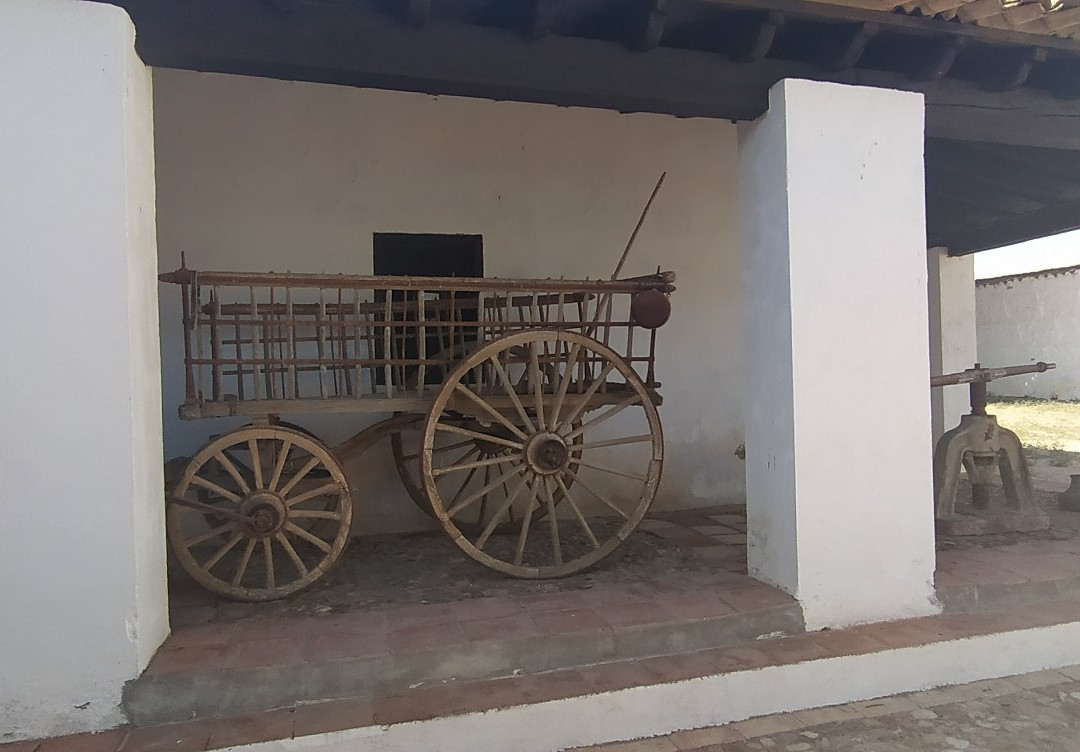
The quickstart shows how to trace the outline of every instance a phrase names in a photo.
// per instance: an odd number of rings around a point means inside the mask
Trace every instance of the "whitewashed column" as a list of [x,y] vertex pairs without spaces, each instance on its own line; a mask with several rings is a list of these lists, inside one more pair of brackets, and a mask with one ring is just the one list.
[[[930,248],[927,255],[930,328],[930,366],[932,374],[952,373],[972,367],[976,359],[976,309],[973,255],[950,257],[946,248]],[[960,416],[969,412],[969,395],[967,385],[941,387],[932,391],[932,436],[935,442],[945,431],[958,425]]]
[[139,674],[167,633],[158,338],[151,76],[134,52],[134,29],[125,12],[111,5],[70,0],[2,0],[0,7],[0,254],[0,502],[4,517],[0,532],[0,741],[106,727],[123,721],[118,705],[123,683]]
[[928,614],[938,610],[933,595],[934,552],[923,164],[923,102],[919,94],[787,79],[771,88],[768,113],[740,133],[740,173],[743,233],[748,537],[750,574],[798,597],[810,629]]

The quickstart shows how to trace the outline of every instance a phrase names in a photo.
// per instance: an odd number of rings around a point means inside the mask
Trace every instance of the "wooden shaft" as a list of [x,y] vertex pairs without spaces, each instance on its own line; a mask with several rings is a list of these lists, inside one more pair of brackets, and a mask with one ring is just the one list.
[[666,178],[666,171],[661,174],[642,212],[611,277],[612,281],[618,277],[640,230],[643,225],[651,207]]

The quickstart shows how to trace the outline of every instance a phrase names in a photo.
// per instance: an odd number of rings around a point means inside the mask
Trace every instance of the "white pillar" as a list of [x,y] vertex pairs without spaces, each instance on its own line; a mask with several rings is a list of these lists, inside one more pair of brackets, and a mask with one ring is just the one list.
[[[970,368],[976,360],[976,306],[973,255],[950,257],[946,248],[930,248],[927,255],[930,328],[930,367],[932,375],[950,373]],[[935,442],[945,431],[958,425],[960,416],[969,412],[969,396],[967,386],[949,386],[932,390],[932,436]]]
[[747,377],[747,502],[750,574],[798,597],[810,629],[933,613],[934,531],[933,527],[923,175],[923,103],[919,94],[788,79],[771,88],[769,112],[739,134],[744,258],[744,357]]
[[150,72],[134,54],[134,28],[124,11],[111,5],[70,0],[4,0],[0,5],[0,245],[3,266],[0,281],[0,477],[0,741],[106,727],[123,721],[118,705],[123,682],[136,677],[168,632],[164,548],[151,85]]

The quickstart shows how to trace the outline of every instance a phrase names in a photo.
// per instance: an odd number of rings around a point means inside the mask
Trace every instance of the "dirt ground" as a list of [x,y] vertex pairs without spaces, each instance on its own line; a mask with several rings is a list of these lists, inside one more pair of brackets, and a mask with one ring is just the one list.
[[1059,484],[1064,483],[1060,490],[1068,486],[1070,473],[1080,473],[1080,402],[1065,402],[1046,400],[995,398],[987,405],[987,412],[997,416],[999,424],[1016,432],[1026,449],[1033,464],[1038,466],[1039,472],[1035,477]]

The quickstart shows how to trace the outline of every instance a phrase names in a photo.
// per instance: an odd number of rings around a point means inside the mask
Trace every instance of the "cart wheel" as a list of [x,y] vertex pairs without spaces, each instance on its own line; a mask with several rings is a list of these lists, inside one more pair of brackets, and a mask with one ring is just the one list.
[[[166,517],[167,531],[172,549],[186,572],[201,585],[219,594],[244,601],[263,601],[284,597],[312,585],[335,563],[348,541],[353,506],[346,480],[339,463],[320,442],[300,431],[278,426],[248,426],[212,441],[191,460],[170,494]],[[228,484],[217,482],[227,476]]]
[[[568,575],[595,564],[614,550],[639,524],[653,500],[662,468],[663,446],[660,422],[652,398],[633,368],[609,347],[577,332],[536,330],[512,334],[487,344],[460,364],[441,386],[424,426],[421,459],[423,485],[437,518],[458,546],[484,566],[521,578],[548,578]],[[444,497],[439,479],[493,466],[500,467],[490,483],[470,493],[451,498]],[[487,460],[461,458],[437,450],[445,441],[468,439],[500,447],[505,453]],[[508,492],[480,531],[466,524],[487,491],[506,484]],[[545,523],[533,526],[538,506],[547,510]],[[470,427],[460,425],[463,412],[473,419]],[[513,510],[516,522],[505,532]],[[561,493],[564,503],[554,508]]]
[[[391,433],[391,447],[399,477],[410,498],[425,514],[437,519],[423,488],[420,459],[423,434],[421,428]],[[459,435],[440,432],[433,455],[449,454],[451,464],[474,461],[484,461],[511,454],[508,448],[475,439],[464,439]],[[490,465],[481,466],[461,474],[443,475],[438,482],[442,496],[449,499],[460,498],[467,493],[486,487],[492,479],[508,470],[508,464],[496,462]],[[504,482],[482,497],[471,509],[471,520],[466,517],[457,521],[462,530],[482,531],[493,512],[498,510],[509,493],[509,485]],[[512,505],[507,511],[507,519],[500,522],[496,529],[501,532],[507,527],[513,528],[516,522],[517,509]],[[459,418],[454,424],[473,430],[485,430],[475,419]],[[537,506],[533,511],[533,522],[547,514],[547,506]],[[556,505],[564,499],[561,491],[556,491]],[[514,438],[508,431],[503,431],[504,438]],[[571,486],[574,480],[568,477],[566,485]],[[579,437],[574,441],[579,444],[583,441]]]

